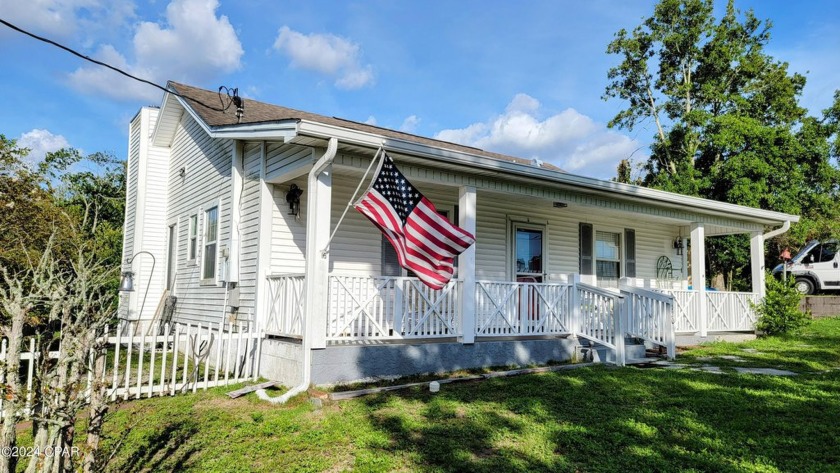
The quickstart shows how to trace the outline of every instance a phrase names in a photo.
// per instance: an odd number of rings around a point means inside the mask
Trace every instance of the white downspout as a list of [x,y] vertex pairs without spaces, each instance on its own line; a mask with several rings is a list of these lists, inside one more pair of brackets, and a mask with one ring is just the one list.
[[[311,328],[308,319],[303,325],[302,341],[303,353],[302,371],[303,377],[301,383],[280,396],[274,397],[269,396],[265,390],[257,390],[256,393],[259,398],[274,404],[283,404],[293,397],[307,390],[311,382],[312,342]],[[316,189],[318,176],[333,162],[336,154],[338,141],[333,136],[329,141],[326,153],[317,161],[308,175],[308,189]],[[317,256],[321,249],[316,247],[313,241],[308,241],[307,248],[307,273],[310,273],[309,269],[314,267],[310,259]],[[313,274],[307,274],[307,278],[313,278]],[[308,251],[311,245],[313,251]],[[307,291],[308,296],[312,291]],[[311,305],[311,300],[306,303]]]
[[764,234],[763,237],[765,241],[776,236],[784,233],[790,228],[791,222],[786,220],[781,227],[777,229]]

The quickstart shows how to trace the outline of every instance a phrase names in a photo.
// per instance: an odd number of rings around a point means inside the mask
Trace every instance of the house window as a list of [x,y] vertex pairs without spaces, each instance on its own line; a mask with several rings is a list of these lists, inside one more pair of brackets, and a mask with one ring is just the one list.
[[205,211],[204,232],[204,239],[202,273],[202,279],[208,280],[216,278],[216,262],[218,227],[218,208],[214,207]]
[[197,245],[197,215],[191,215],[189,221],[188,259],[190,261],[195,261],[196,257]]
[[617,279],[621,277],[620,273],[621,263],[621,237],[620,233],[607,232],[603,231],[596,231],[595,251],[596,263],[596,275],[598,279]]

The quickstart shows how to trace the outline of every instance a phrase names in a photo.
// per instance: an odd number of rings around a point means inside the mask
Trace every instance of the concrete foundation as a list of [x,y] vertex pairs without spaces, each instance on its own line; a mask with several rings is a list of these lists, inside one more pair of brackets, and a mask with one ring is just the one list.
[[805,296],[801,298],[800,309],[804,311],[810,311],[813,317],[827,317],[840,315],[840,297],[836,296]]
[[571,360],[578,342],[575,338],[553,339],[489,341],[481,341],[468,345],[453,341],[440,343],[361,345],[331,345],[325,349],[313,351],[312,382],[317,385],[324,385],[373,380],[411,375],[449,372],[457,370],[495,366],[523,366],[533,364],[543,364],[553,361],[562,362]]
[[282,338],[273,338],[269,337],[262,341],[259,369],[259,375],[267,379],[278,381],[289,387],[299,384],[302,379],[302,360],[303,349],[301,340]]

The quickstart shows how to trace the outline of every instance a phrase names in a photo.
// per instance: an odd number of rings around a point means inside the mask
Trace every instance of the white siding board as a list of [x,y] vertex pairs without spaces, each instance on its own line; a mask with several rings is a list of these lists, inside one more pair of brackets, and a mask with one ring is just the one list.
[[271,272],[275,274],[305,273],[306,229],[305,219],[307,206],[306,191],[301,196],[301,205],[299,218],[289,214],[290,209],[286,199],[286,194],[293,183],[303,190],[307,187],[305,177],[282,184],[274,184],[273,189],[272,230],[272,239],[271,244],[272,260]]
[[266,181],[272,181],[283,175],[299,170],[312,164],[313,157],[312,148],[296,145],[271,144],[267,147],[266,166]]
[[244,147],[243,158],[244,177],[243,182],[243,189],[240,206],[240,291],[240,312],[254,312],[255,302],[259,245],[260,189],[260,143],[246,143]]
[[[184,114],[176,129],[171,147],[171,164],[169,168],[169,219],[179,219],[179,245],[176,281],[176,292],[178,299],[175,315],[176,320],[191,323],[219,322],[223,317],[225,289],[219,285],[201,285],[200,274],[203,249],[204,211],[214,205],[219,205],[219,228],[217,249],[227,245],[230,239],[231,177],[232,141],[211,139],[191,117]],[[190,215],[198,214],[198,247],[196,264],[187,264],[187,246]],[[220,254],[217,260],[217,273],[222,280],[222,258]],[[181,178],[180,171],[185,168],[185,177]]]

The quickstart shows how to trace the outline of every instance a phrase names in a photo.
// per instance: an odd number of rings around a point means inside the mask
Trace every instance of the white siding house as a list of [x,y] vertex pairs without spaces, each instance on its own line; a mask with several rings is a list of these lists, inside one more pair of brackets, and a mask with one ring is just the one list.
[[[344,120],[247,100],[243,118],[196,104],[219,102],[216,93],[172,82],[159,110],[145,107],[132,122],[129,139],[128,184],[124,250],[127,260],[140,251],[154,254],[157,264],[153,273],[141,255],[131,263],[139,289],[124,301],[123,317],[148,323],[155,319],[165,288],[176,298],[174,320],[190,323],[249,323],[264,331],[260,367],[262,375],[291,384],[330,383],[385,376],[492,365],[569,360],[580,347],[604,348],[617,363],[629,357],[624,344],[639,340],[673,349],[673,334],[752,330],[755,315],[749,304],[764,295],[764,240],[787,229],[799,217],[568,174],[549,165]],[[456,278],[443,290],[431,291],[394,263],[391,247],[364,216],[352,209],[341,218],[380,146],[393,158],[403,173],[449,220],[475,234],[476,244],[459,258]],[[736,233],[751,235],[754,289],[749,293],[705,292],[705,237]],[[293,185],[302,190],[298,214],[293,214],[286,198]],[[147,280],[152,280],[144,305],[142,301]]]

